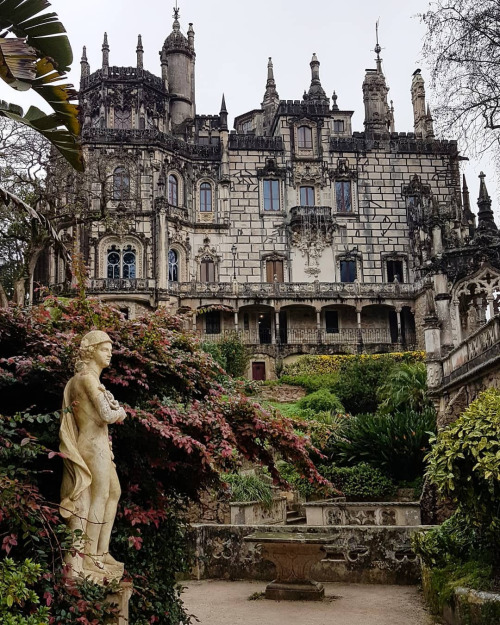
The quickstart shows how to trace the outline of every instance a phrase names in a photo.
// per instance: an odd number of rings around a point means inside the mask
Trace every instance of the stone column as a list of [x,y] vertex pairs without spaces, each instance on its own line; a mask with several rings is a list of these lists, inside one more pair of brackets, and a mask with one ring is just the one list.
[[237,332],[238,334],[239,329],[239,325],[238,312],[236,309],[234,312],[234,320],[235,332]]
[[321,328],[321,311],[320,309],[316,309],[316,321],[317,337],[318,343],[322,343]]
[[159,289],[167,289],[168,285],[168,257],[166,247],[166,216],[164,210],[161,210],[159,214],[158,259],[159,269],[158,273],[159,277]]
[[403,341],[402,332],[402,323],[401,318],[402,308],[401,306],[397,306],[395,307],[397,318],[397,342],[401,345]]
[[279,310],[275,310],[275,342],[279,344],[280,342],[281,344],[280,335],[280,331]]

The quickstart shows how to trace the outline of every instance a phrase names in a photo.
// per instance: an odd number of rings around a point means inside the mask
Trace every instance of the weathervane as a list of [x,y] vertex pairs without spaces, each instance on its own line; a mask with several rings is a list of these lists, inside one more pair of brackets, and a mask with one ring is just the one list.
[[374,50],[376,53],[378,57],[380,53],[382,48],[381,47],[379,44],[378,32],[379,24],[379,19],[377,19],[376,24],[376,45]]
[[175,5],[174,9],[173,7],[174,15],[174,19],[177,20],[179,19],[179,15],[180,11],[178,7],[178,3],[177,0],[176,0]]

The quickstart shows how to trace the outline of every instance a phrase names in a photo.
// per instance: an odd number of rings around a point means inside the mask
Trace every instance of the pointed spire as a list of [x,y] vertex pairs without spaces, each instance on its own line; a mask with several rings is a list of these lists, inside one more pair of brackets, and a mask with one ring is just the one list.
[[83,48],[81,60],[81,77],[82,79],[88,77],[90,74],[90,66],[88,62],[86,51],[86,46],[83,46]]
[[308,100],[319,100],[328,101],[328,98],[321,84],[319,73],[320,62],[314,52],[310,63],[311,71],[311,85],[308,92]]
[[491,208],[492,203],[485,184],[485,174],[481,171],[479,176],[480,180],[480,188],[478,201],[477,203],[479,208],[478,219],[478,231],[483,231],[487,230],[492,231],[497,231],[497,227],[494,220],[493,212]]
[[219,116],[220,120],[220,130],[228,130],[228,114],[226,106],[225,97],[223,93]]
[[104,34],[104,38],[102,48],[102,67],[105,68],[109,67],[109,53],[110,49],[108,43],[108,39],[106,31]]
[[377,20],[376,25],[376,45],[374,49],[376,53],[376,61],[377,73],[382,74],[383,74],[381,64],[382,60],[380,57],[380,53],[382,49],[379,43],[378,33],[379,21],[380,20]]
[[140,34],[138,36],[138,41],[136,50],[137,56],[137,68],[139,69],[143,69],[143,61],[144,51],[142,43],[142,38]]
[[463,210],[466,215],[470,215],[472,214],[470,202],[470,197],[468,188],[466,180],[465,174],[463,174],[462,193]]
[[271,103],[279,103],[279,96],[276,87],[276,83],[274,77],[274,73],[272,59],[270,56],[268,60],[267,71],[267,76],[266,87],[263,101],[262,106]]

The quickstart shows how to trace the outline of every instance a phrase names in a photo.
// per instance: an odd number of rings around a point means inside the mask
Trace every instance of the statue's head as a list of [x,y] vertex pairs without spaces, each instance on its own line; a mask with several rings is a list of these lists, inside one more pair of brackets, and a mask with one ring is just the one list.
[[82,339],[80,346],[80,356],[76,364],[76,371],[80,370],[93,359],[97,346],[107,343],[111,344],[112,342],[108,334],[99,330],[93,330],[86,334]]

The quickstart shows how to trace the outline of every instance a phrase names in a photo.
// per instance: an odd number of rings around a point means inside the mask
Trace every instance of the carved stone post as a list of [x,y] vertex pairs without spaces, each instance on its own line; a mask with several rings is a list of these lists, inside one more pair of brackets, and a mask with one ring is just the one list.
[[158,271],[159,279],[159,289],[167,289],[167,282],[168,260],[166,248],[166,219],[165,210],[161,209],[159,213],[159,236],[158,255],[159,273]]

